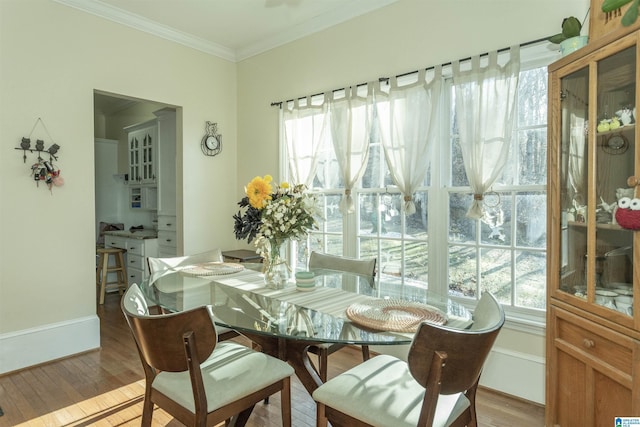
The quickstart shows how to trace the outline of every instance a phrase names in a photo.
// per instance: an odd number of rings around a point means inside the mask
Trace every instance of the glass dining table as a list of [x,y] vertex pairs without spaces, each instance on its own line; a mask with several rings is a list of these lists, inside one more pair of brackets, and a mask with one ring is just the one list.
[[393,276],[379,275],[374,278],[330,270],[313,270],[315,286],[303,290],[293,281],[282,289],[272,289],[265,286],[260,264],[207,263],[152,274],[140,287],[151,305],[156,305],[166,312],[178,312],[205,305],[211,305],[216,325],[234,329],[260,347],[261,351],[289,362],[310,395],[322,382],[308,355],[309,347],[325,343],[345,345],[398,345],[411,343],[415,329],[421,321],[431,321],[452,328],[463,329],[472,325],[471,314],[465,307],[449,298],[429,291],[424,284],[410,285]]

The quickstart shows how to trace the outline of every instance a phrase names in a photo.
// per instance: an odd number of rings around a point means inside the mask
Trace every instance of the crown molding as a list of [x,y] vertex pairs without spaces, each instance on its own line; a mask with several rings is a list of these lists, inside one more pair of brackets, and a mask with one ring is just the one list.
[[235,51],[218,44],[187,34],[137,15],[129,13],[121,9],[116,8],[96,0],[53,0],[59,3],[130,27],[183,45],[236,63],[236,56]]
[[310,35],[324,30],[331,27],[345,22],[357,17],[397,2],[398,0],[362,0],[358,1],[345,2],[344,6],[322,14],[308,21],[289,28],[276,35],[264,39],[244,48],[238,49],[236,53],[237,61],[240,61]]
[[399,0],[363,0],[347,2],[344,6],[318,16],[306,22],[287,29],[271,37],[264,38],[255,43],[243,48],[236,50],[194,36],[112,6],[97,0],[53,0],[56,2],[112,21],[133,28],[233,62],[237,62],[265,52],[269,50],[323,30],[398,1]]

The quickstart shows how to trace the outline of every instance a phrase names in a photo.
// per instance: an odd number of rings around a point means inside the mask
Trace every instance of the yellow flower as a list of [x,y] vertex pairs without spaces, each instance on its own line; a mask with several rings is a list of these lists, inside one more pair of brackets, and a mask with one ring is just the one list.
[[256,176],[247,186],[245,191],[249,199],[249,203],[256,209],[260,209],[264,208],[267,202],[271,199],[272,187],[270,183],[273,178],[269,175],[265,175],[265,177]]
[[290,186],[288,182],[282,182],[280,186],[283,189],[288,189]]

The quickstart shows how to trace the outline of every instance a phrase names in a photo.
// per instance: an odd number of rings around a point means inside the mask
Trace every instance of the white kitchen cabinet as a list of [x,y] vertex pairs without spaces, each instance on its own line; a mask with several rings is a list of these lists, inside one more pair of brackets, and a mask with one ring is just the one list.
[[157,128],[156,121],[152,120],[144,123],[131,126],[125,128],[128,143],[129,183],[152,184],[156,183],[157,175]]
[[157,155],[158,167],[158,215],[176,215],[176,180],[177,176],[176,172],[177,168],[176,157],[176,141],[177,137],[176,128],[176,114],[174,109],[166,108],[153,112],[157,117],[157,139],[158,145]]
[[123,249],[127,250],[127,240],[125,237],[108,235],[108,232],[105,232],[105,247],[111,247]]
[[158,238],[152,238],[143,239],[137,238],[130,238],[119,236],[105,235],[105,246],[126,249],[125,260],[128,284],[136,283],[139,284],[148,278],[149,274],[147,259],[149,256],[154,257],[158,257]]
[[136,186],[130,186],[129,191],[130,196],[129,201],[130,208],[135,209],[152,210],[156,210],[158,201],[157,189],[156,187]]
[[176,215],[158,215],[158,247],[159,257],[172,257],[177,255],[177,247],[176,242],[177,232]]

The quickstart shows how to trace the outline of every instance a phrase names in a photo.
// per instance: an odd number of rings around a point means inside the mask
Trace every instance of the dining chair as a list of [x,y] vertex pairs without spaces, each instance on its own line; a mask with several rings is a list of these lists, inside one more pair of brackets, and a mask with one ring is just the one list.
[[[374,284],[373,279],[375,278],[377,258],[365,259],[355,259],[327,254],[319,252],[311,251],[308,265],[309,269],[324,269],[354,273],[367,277],[370,285]],[[309,347],[308,351],[318,356],[318,375],[323,382],[327,381],[328,371],[328,356],[338,350],[344,347],[344,344],[320,344]],[[370,358],[369,347],[364,344],[361,348],[364,362]]]
[[208,262],[223,262],[223,257],[220,249],[217,248],[212,250],[196,254],[178,257],[166,257],[162,258],[156,257],[148,257],[147,260],[150,273],[153,274],[169,270],[178,270],[191,265]]
[[363,259],[357,259],[323,253],[315,251],[312,251],[309,258],[309,269],[326,269],[340,271],[344,271],[367,276],[375,277],[377,258]]
[[[223,257],[220,249],[217,248],[212,250],[196,254],[178,257],[147,257],[147,261],[151,275],[159,275],[166,271],[175,270],[179,270],[195,264],[210,262],[223,262]],[[220,326],[217,326],[218,340],[223,341],[236,337],[240,334],[232,329]]]
[[502,307],[490,293],[485,292],[478,305],[483,307],[483,318],[479,329],[457,330],[424,322],[419,327],[412,342],[406,362],[390,355],[379,355],[333,378],[314,391],[313,397],[317,404],[317,427],[326,426],[328,420],[333,427],[346,426],[442,427],[477,426],[475,396],[482,368],[505,319]]
[[189,426],[211,426],[236,417],[236,426],[245,424],[255,404],[276,393],[281,392],[281,413],[283,426],[291,427],[290,377],[295,372],[287,363],[234,342],[218,342],[210,306],[203,306],[183,312],[150,316],[145,298],[137,284],[132,284],[121,301],[121,308],[133,335],[144,370],[146,382],[141,426],[151,426],[154,404],[161,408],[182,423]]

